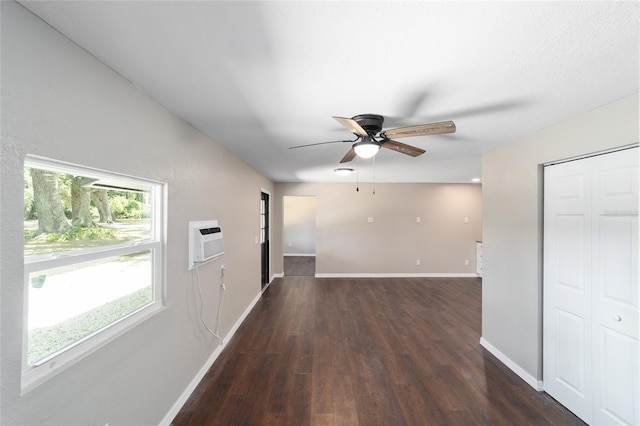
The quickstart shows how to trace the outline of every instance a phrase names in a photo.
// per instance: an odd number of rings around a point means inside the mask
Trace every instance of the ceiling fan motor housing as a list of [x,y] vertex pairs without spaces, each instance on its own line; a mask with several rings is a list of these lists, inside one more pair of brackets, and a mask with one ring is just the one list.
[[362,115],[357,115],[351,118],[355,121],[372,137],[378,134],[382,129],[384,118],[383,116],[375,114],[360,114]]

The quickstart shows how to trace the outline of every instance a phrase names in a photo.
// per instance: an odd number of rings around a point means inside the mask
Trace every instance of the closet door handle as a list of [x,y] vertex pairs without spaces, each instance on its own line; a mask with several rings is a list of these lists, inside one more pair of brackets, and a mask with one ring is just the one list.
[[619,322],[623,319],[622,318],[620,315],[616,314],[613,316],[613,320],[617,322]]

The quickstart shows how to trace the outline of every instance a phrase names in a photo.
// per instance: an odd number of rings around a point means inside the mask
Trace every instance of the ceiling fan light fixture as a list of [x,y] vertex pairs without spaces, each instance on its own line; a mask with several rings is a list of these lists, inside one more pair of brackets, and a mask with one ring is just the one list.
[[372,141],[368,140],[366,141],[360,142],[353,145],[353,149],[355,150],[356,155],[364,159],[368,159],[374,157],[380,149],[380,145]]
[[352,173],[355,170],[352,168],[337,168],[333,170],[337,175],[342,176],[346,176]]

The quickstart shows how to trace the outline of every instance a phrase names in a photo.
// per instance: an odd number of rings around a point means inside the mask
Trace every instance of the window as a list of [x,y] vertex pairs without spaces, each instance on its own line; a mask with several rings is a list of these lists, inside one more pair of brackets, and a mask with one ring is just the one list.
[[165,184],[29,156],[25,159],[24,180],[24,258],[25,314],[22,386],[24,392],[96,349],[161,308],[162,304],[164,221],[163,217]]

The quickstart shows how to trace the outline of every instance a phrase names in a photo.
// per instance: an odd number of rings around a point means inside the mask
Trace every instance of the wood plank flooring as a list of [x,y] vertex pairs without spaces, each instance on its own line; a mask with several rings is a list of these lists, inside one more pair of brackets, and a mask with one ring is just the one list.
[[471,278],[317,279],[310,277],[286,276],[273,282],[174,420],[173,425],[564,425],[583,425],[581,421],[546,394],[535,391],[479,345],[481,329],[481,279]]
[[315,276],[315,256],[284,256],[284,276]]

